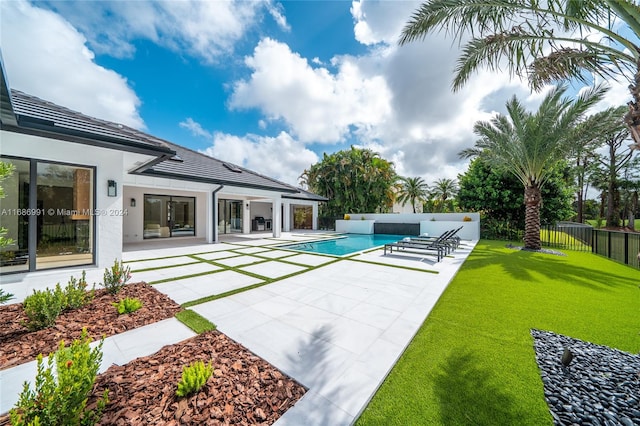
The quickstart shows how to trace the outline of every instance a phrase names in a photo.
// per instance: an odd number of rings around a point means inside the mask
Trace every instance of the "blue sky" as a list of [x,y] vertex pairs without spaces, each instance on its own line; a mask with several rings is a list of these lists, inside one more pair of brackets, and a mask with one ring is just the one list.
[[[457,46],[440,35],[430,36],[425,42],[399,47],[396,41],[405,22],[420,3],[415,1],[164,1],[51,1],[30,3],[24,0],[1,0],[0,5],[0,44],[11,87],[93,116],[133,126],[157,136],[296,185],[302,171],[329,153],[354,145],[372,149],[393,162],[400,176],[422,176],[429,184],[440,177],[454,178],[468,166],[456,153],[474,144],[472,128],[475,121],[489,119],[514,93],[533,107],[542,95],[531,94],[523,83],[498,74],[479,72],[460,93],[452,94],[450,88],[452,71],[458,52]],[[623,83],[610,92],[611,105],[615,99],[627,99]]]

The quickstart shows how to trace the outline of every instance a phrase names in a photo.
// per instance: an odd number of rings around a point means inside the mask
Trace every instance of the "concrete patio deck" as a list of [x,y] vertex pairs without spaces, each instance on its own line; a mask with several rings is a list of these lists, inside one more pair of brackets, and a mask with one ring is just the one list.
[[[133,270],[133,280],[146,280],[179,303],[196,302],[191,308],[217,325],[220,330],[307,387],[306,395],[275,424],[282,425],[349,425],[355,421],[422,324],[446,287],[475,245],[476,241],[465,241],[460,248],[439,263],[431,257],[412,254],[383,255],[380,249],[342,258],[283,250],[273,246],[289,241],[317,239],[321,234],[284,234],[280,239],[252,237],[214,245],[200,244],[126,251],[123,256]],[[159,343],[171,344],[190,336],[188,330],[180,324],[168,323],[162,326],[148,327],[110,337],[104,347],[104,369],[113,362],[120,364],[155,351]],[[1,400],[0,412],[5,412],[14,404],[25,380],[33,381],[35,366],[24,365],[0,371]],[[71,272],[36,274],[19,282],[3,284],[3,288],[17,295],[15,289],[22,286],[21,293],[27,294],[45,283],[66,282]],[[118,354],[119,340],[132,338],[127,334],[134,332],[136,342],[149,342],[126,354]],[[198,300],[257,284],[266,285],[203,303]],[[102,280],[102,271],[86,271],[90,282]]]

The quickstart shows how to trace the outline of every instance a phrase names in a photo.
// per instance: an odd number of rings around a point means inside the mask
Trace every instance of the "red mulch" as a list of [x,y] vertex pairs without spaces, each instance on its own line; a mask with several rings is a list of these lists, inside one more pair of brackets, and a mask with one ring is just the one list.
[[[269,364],[220,332],[213,330],[177,344],[165,347],[153,355],[137,359],[123,366],[112,366],[104,373],[98,376],[93,396],[101,395],[108,387],[110,401],[99,425],[271,425],[306,392],[304,388]],[[191,397],[178,398],[175,394],[184,366],[197,360],[211,361],[215,372],[202,389]],[[88,404],[95,403],[93,399]]]
[[[80,337],[83,327],[85,327],[90,337],[95,340],[106,337],[172,317],[183,309],[167,296],[145,283],[128,284],[116,295],[110,295],[103,289],[97,290],[94,300],[88,305],[82,308],[66,312],[59,316],[53,327],[31,333],[20,323],[26,319],[21,303],[0,306],[0,369],[5,369],[35,359],[40,352],[46,355],[57,350],[60,341],[64,340],[68,343]],[[142,308],[130,314],[118,315],[116,308],[110,304],[126,297],[137,298],[143,302]]]
[[[95,406],[96,398],[109,388],[109,400],[100,425],[271,425],[306,392],[303,387],[268,363],[218,331],[211,331],[176,344],[166,346],[154,354],[134,360],[123,366],[113,365],[97,377],[93,394],[89,401],[89,407]],[[60,340],[71,341],[80,336],[82,327],[86,327],[91,338],[98,339],[174,316],[181,308],[169,298],[145,283],[127,285],[117,296],[111,296],[102,290],[97,291],[94,301],[86,307],[63,314],[52,328],[31,333],[19,324],[24,318],[21,304],[0,306],[0,370],[32,360],[40,353],[47,354],[56,350]],[[197,360],[212,361],[214,374],[200,391],[191,397],[179,398],[174,394],[184,366]],[[118,316],[111,303],[125,297],[135,297],[143,301],[143,308],[131,314]],[[9,424],[8,415],[0,416],[0,426]]]

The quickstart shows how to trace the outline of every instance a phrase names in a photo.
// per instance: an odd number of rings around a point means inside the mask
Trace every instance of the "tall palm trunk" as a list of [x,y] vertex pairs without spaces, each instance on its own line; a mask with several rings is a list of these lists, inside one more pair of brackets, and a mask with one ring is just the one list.
[[524,242],[525,248],[533,250],[538,250],[541,248],[540,231],[540,223],[541,193],[539,186],[535,183],[525,186],[524,198],[525,208],[525,229]]
[[633,140],[639,150],[640,148],[640,60],[636,65],[636,72],[634,80],[634,83],[629,85],[629,90],[633,99],[632,101],[628,102],[629,112],[625,115],[624,120],[625,123],[629,129]]

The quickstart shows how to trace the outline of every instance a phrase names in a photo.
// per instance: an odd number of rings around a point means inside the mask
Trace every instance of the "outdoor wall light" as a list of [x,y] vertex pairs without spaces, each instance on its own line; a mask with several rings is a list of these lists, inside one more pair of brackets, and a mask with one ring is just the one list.
[[131,198],[130,202],[130,206],[133,207],[137,206],[136,205],[136,200],[135,198]]
[[250,205],[247,201],[246,206],[246,208],[249,209],[250,207]]
[[117,184],[115,180],[108,180],[108,188],[107,195],[110,197],[116,197],[117,195]]

